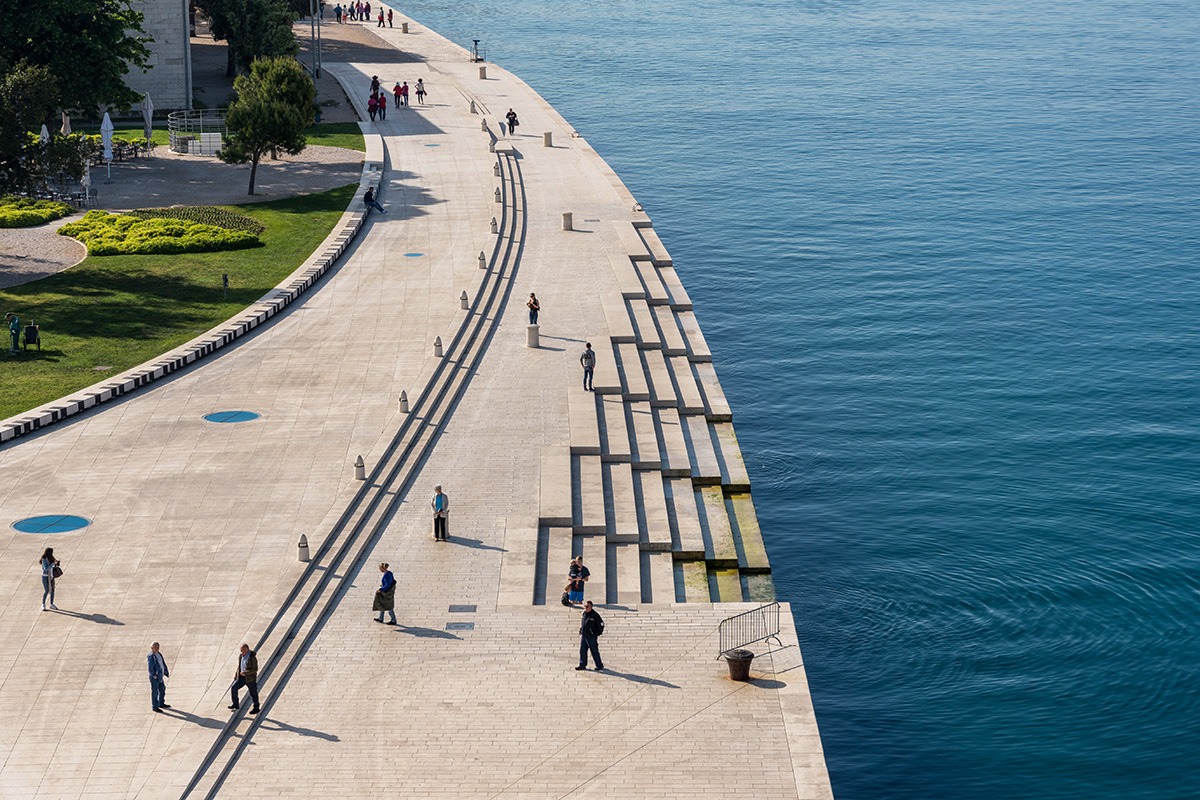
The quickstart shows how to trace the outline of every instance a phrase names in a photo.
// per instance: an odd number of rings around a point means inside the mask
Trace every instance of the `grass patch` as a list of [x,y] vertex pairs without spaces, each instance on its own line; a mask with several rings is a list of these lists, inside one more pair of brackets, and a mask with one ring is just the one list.
[[0,228],[17,228],[37,226],[69,215],[76,209],[64,202],[2,196],[0,200]]
[[306,144],[347,148],[365,153],[365,144],[361,130],[356,122],[333,122],[317,124],[306,130]]
[[[262,247],[251,250],[177,255],[142,255],[91,257],[65,272],[25,285],[0,290],[0,314],[11,310],[19,315],[23,326],[34,322],[42,327],[42,350],[8,354],[6,346],[0,349],[0,418],[6,418],[71,393],[169,351],[247,308],[304,262],[328,234],[359,188],[357,183],[318,194],[226,208],[263,224]],[[227,272],[230,283],[228,299],[222,298],[222,277]],[[112,368],[97,372],[99,365]]]
[[260,245],[258,235],[245,230],[231,230],[220,226],[166,216],[150,217],[110,213],[93,209],[81,219],[63,226],[59,229],[58,234],[77,239],[87,247],[89,256],[172,254],[196,253],[244,249]]

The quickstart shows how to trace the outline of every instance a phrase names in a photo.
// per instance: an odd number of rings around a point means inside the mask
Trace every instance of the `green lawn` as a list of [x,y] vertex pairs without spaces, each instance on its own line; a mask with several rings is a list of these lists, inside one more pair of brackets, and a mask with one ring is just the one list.
[[[71,393],[162,354],[236,314],[260,298],[308,258],[342,215],[358,187],[357,183],[318,194],[230,208],[264,224],[263,247],[240,251],[177,255],[90,257],[74,268],[35,282],[0,291],[0,314],[11,310],[19,316],[23,325],[33,322],[41,326],[42,350],[9,354],[6,328],[0,354],[0,420]],[[229,273],[230,286],[228,300],[222,297],[222,273]]]
[[351,122],[317,124],[307,130],[307,143],[313,145],[320,145],[345,148],[365,152],[365,143],[360,129],[357,123]]

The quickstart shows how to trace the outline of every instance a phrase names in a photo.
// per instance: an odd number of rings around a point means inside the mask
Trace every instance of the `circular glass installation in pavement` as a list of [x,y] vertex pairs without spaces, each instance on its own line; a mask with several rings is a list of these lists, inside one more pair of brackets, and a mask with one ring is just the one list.
[[260,418],[260,414],[254,412],[238,410],[232,411],[224,411],[211,413],[204,416],[203,419],[210,422],[219,423],[235,423],[251,421]]
[[20,532],[40,534],[64,533],[82,529],[90,525],[91,521],[85,518],[73,515],[52,514],[25,518],[13,523],[12,527]]

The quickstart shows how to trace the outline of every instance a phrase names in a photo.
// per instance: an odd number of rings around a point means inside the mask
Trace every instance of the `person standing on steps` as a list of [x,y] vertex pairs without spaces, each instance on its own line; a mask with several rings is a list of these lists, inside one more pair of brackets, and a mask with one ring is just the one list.
[[529,324],[534,325],[538,324],[538,317],[540,309],[540,303],[536,297],[535,293],[531,292],[528,300],[526,304],[529,310]]
[[569,592],[568,599],[571,605],[584,603],[584,595],[585,585],[590,577],[590,570],[584,565],[582,556],[577,556],[571,563],[569,570]]
[[387,611],[390,615],[390,620],[385,624],[396,625],[396,617],[394,609],[394,600],[397,583],[388,563],[384,562],[379,564],[379,569],[382,574],[381,585],[375,594],[373,608],[379,614],[375,621],[384,623],[384,612]]
[[169,670],[164,658],[160,652],[160,646],[157,641],[151,644],[151,650],[147,657],[149,680],[151,685],[152,699],[152,711],[156,713],[162,713],[162,709],[172,707],[165,702],[165,680],[169,675]]
[[448,537],[447,530],[447,521],[449,505],[448,496],[442,492],[442,486],[438,484],[435,488],[435,493],[431,501],[431,507],[433,511],[433,532],[435,541],[447,541]]
[[425,86],[422,78],[418,78],[415,89],[417,98],[419,104],[423,105],[426,92]]
[[47,611],[47,597],[49,601],[49,609],[58,610],[54,602],[56,578],[55,569],[61,574],[60,562],[54,555],[52,548],[47,547],[41,557],[40,562],[43,588],[42,611]]
[[257,714],[260,710],[257,678],[258,668],[256,653],[249,648],[248,644],[242,643],[238,659],[238,667],[235,673],[235,681],[231,687],[231,694],[232,702],[228,709],[236,711],[239,707],[238,689],[246,687],[253,704],[249,714]]
[[515,131],[519,124],[519,121],[516,113],[511,107],[506,114],[506,118],[508,126],[508,134],[511,135],[515,134]]
[[580,355],[580,362],[583,368],[583,386],[586,391],[594,391],[593,386],[594,369],[596,364],[596,355],[590,342],[587,341],[584,352]]
[[586,670],[588,665],[588,656],[589,650],[595,665],[595,671],[601,671],[605,669],[598,649],[598,639],[604,632],[604,621],[595,610],[591,601],[587,601],[582,616],[580,630],[580,650],[579,665],[574,669],[579,670]]

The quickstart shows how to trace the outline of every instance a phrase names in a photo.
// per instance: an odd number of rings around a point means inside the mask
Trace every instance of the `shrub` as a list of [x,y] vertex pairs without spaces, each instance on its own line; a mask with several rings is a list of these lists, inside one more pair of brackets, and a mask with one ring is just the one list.
[[227,229],[245,231],[257,236],[265,231],[264,226],[252,218],[219,207],[209,206],[182,206],[169,208],[136,209],[129,214],[145,219],[162,218],[184,220]]
[[36,200],[8,196],[0,198],[0,228],[15,228],[35,226],[73,214],[74,208],[65,202],[45,200]]
[[145,219],[137,216],[110,213],[102,211],[90,211],[81,220],[62,226],[58,233],[75,238],[87,246],[89,255],[94,256],[129,254],[173,254],[242,249],[261,245],[256,234],[239,230],[232,230],[187,220],[160,218]]

